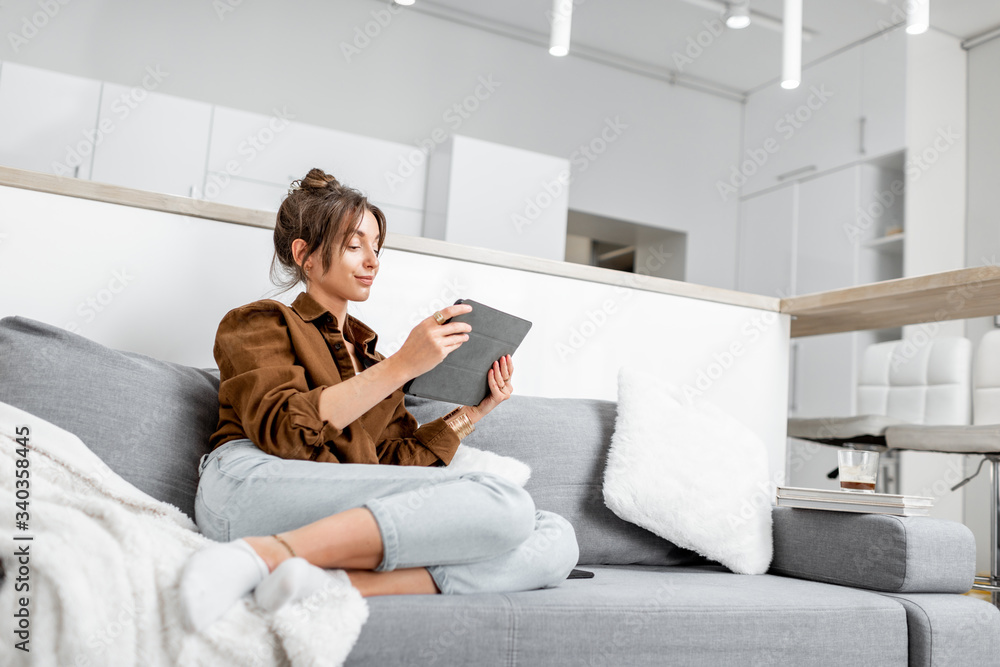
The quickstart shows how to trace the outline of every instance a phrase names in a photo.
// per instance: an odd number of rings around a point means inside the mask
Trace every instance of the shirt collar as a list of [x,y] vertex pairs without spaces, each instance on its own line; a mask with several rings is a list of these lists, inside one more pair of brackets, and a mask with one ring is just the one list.
[[353,344],[363,346],[372,357],[377,341],[377,334],[361,321],[349,314],[347,316],[347,325],[345,329],[340,328],[336,317],[314,298],[306,292],[301,292],[291,304],[291,308],[306,322],[311,322],[325,315],[333,322],[334,327],[339,329]]

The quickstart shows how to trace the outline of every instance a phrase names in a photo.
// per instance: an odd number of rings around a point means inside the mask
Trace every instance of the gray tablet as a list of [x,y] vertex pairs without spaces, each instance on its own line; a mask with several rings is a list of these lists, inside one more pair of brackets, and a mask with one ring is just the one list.
[[470,323],[472,329],[468,334],[470,338],[448,354],[442,362],[429,371],[412,379],[403,386],[403,392],[416,396],[465,405],[476,406],[491,393],[488,384],[488,372],[493,363],[505,355],[514,353],[532,326],[531,322],[495,309],[470,299],[457,299],[456,304],[466,303],[472,306],[472,311],[458,315],[445,322],[457,321]]

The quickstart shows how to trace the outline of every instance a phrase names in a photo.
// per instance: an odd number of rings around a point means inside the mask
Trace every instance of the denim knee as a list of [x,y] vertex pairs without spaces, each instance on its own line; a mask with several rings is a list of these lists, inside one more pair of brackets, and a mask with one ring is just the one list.
[[564,581],[571,571],[577,565],[579,558],[579,548],[574,529],[571,523],[560,515],[550,512],[539,512],[544,518],[544,525],[539,530],[541,540],[540,544],[544,545],[544,558],[539,559],[539,565],[543,570],[542,579],[546,582],[543,587],[550,587],[555,586]]
[[478,482],[493,492],[495,502],[483,518],[483,529],[489,532],[493,540],[505,551],[515,548],[523,542],[535,531],[535,504],[530,494],[517,484],[499,475],[483,472],[469,473],[466,477]]

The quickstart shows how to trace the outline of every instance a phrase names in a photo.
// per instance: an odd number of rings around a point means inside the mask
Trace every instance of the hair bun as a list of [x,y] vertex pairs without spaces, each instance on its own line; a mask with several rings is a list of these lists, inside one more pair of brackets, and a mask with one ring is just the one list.
[[301,188],[310,190],[325,189],[339,190],[341,186],[340,182],[333,176],[324,172],[323,170],[316,168],[312,168],[305,177],[293,184]]

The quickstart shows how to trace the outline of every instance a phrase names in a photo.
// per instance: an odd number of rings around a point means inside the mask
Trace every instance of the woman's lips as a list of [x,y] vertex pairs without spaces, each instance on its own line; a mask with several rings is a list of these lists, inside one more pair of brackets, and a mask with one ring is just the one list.
[[358,277],[356,275],[356,279],[363,284],[370,286],[373,283],[374,277],[370,277],[366,278]]

